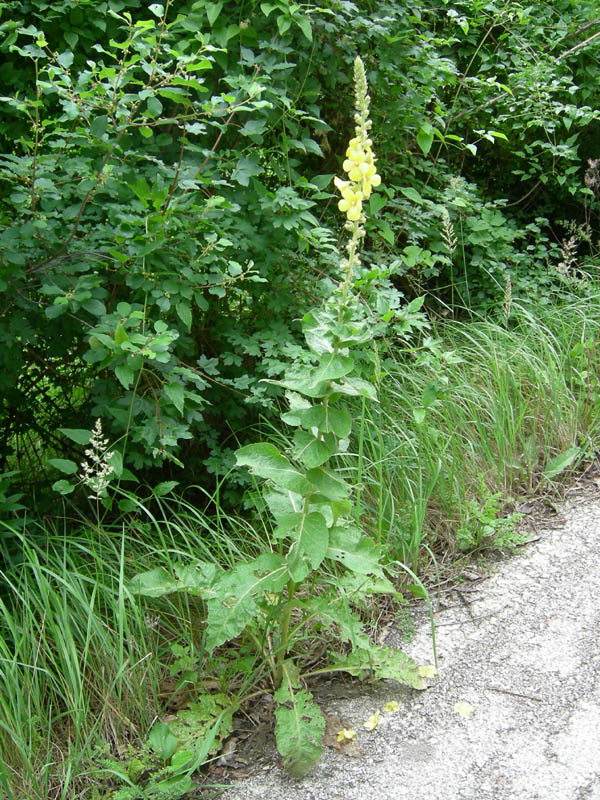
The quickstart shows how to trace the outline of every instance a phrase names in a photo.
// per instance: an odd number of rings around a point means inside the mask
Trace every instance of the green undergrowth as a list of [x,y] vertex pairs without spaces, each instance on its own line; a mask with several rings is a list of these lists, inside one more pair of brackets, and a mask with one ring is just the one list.
[[[257,656],[250,633],[208,653],[203,632],[204,603],[186,592],[153,599],[130,593],[131,576],[159,566],[172,575],[178,565],[204,563],[221,570],[277,547],[269,517],[229,515],[212,498],[210,515],[181,497],[139,494],[120,521],[108,525],[84,523],[66,508],[62,522],[3,523],[2,537],[8,557],[2,574],[0,662],[0,794],[12,800],[89,797],[124,800],[181,796],[194,785],[200,767],[214,758],[233,724],[232,712],[240,698],[263,692],[269,671]],[[443,570],[464,553],[516,544],[520,533],[514,503],[534,494],[555,493],[578,465],[593,456],[598,440],[598,341],[597,296],[536,309],[514,302],[508,321],[446,321],[433,326],[438,345],[427,357],[380,349],[387,374],[380,387],[380,403],[358,403],[355,436],[337,465],[343,476],[360,487],[357,509],[363,528],[382,549],[390,566],[402,564],[418,575],[432,574],[431,565]],[[300,638],[294,656],[307,672],[319,670],[318,636]],[[324,565],[318,578],[323,582],[338,580],[334,570]],[[335,648],[335,637],[322,630],[320,638]],[[360,608],[364,620],[374,611],[367,605]],[[402,571],[398,565],[395,581],[400,586]]]
[[389,554],[420,572],[425,562],[450,562],[456,554],[489,547],[511,547],[519,541],[519,516],[511,511],[517,502],[542,493],[555,494],[577,464],[593,457],[599,439],[598,344],[597,294],[585,300],[562,302],[536,309],[514,302],[509,321],[447,321],[434,324],[434,334],[441,346],[435,357],[421,359],[421,369],[389,348],[387,362],[388,374],[382,385],[381,403],[365,407],[361,459],[348,460],[347,469],[352,471],[360,460],[360,479],[366,484],[361,499],[377,539],[384,543]]

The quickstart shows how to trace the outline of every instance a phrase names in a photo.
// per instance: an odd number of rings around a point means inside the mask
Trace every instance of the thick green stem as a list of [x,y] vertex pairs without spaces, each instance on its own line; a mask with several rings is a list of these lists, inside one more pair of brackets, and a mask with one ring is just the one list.
[[287,585],[288,598],[280,627],[279,648],[277,656],[277,666],[275,672],[274,679],[278,689],[281,685],[283,674],[283,663],[287,654],[289,629],[292,610],[294,606],[294,596],[297,586],[296,582],[290,579]]
[[352,230],[352,235],[348,247],[348,254],[347,263],[345,269],[345,274],[341,292],[341,301],[338,316],[338,325],[342,320],[342,316],[345,310],[347,299],[353,276],[354,265],[359,242],[361,238],[361,234],[360,221],[358,220],[353,223]]

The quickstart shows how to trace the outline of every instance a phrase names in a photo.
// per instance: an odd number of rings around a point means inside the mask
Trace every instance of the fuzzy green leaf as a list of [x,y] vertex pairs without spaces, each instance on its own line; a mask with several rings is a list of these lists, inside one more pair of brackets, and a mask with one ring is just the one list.
[[322,467],[317,467],[308,471],[305,476],[317,490],[321,494],[329,500],[336,501],[341,501],[347,499],[350,493],[351,486],[343,480],[340,476],[333,472]]
[[273,515],[277,521],[289,514],[301,511],[304,503],[304,499],[300,494],[265,485],[263,488],[263,497]]
[[301,424],[307,429],[315,427],[322,433],[332,433],[341,438],[345,438],[349,436],[352,428],[352,419],[349,413],[344,409],[322,404],[313,407],[301,413]]
[[311,694],[306,691],[295,691],[287,685],[276,691],[275,698],[278,703],[285,703],[290,705],[279,705],[275,713],[276,721],[275,732],[277,747],[283,758],[284,767],[290,776],[297,779],[303,777],[318,761],[322,752],[321,742],[325,729],[325,720],[320,709],[314,702]]
[[556,477],[571,465],[580,454],[582,448],[578,447],[573,447],[556,456],[549,460],[543,473],[543,477],[549,480]]
[[129,588],[132,593],[152,597],[159,597],[176,592],[182,591],[205,599],[216,598],[216,592],[212,586],[218,570],[214,564],[207,562],[198,562],[193,565],[176,565],[175,572],[177,577],[173,577],[165,568],[158,568],[136,575],[131,580]]
[[380,561],[380,554],[374,542],[364,536],[360,530],[353,526],[342,527],[337,525],[331,529],[327,557],[339,562],[353,572],[365,575],[383,575]]
[[369,642],[365,648],[360,648],[345,656],[340,656],[338,662],[342,668],[350,674],[361,676],[365,671],[369,671],[375,679],[391,679],[420,690],[427,687],[419,673],[418,667],[412,659],[399,650],[380,646]]
[[339,379],[350,373],[354,367],[354,360],[350,357],[332,353],[327,353],[322,356],[319,364],[312,372],[311,379],[314,384],[318,384],[323,381],[329,381]]
[[327,553],[329,538],[329,531],[327,527],[325,518],[320,512],[312,512],[306,515],[302,515],[295,527],[295,541],[289,551],[288,560],[306,556],[312,569],[317,569],[324,559]]
[[363,623],[358,614],[350,608],[346,598],[333,589],[333,593],[310,598],[302,603],[302,607],[306,614],[318,616],[319,620],[330,630],[334,632],[336,637],[343,642],[349,642],[353,648],[368,647],[370,640],[364,629]]
[[376,402],[378,401],[377,391],[374,385],[363,379],[356,377],[347,377],[340,383],[335,383],[331,384],[331,388],[335,391],[348,396],[361,396]]
[[274,538],[283,538],[291,531],[295,530],[300,523],[303,516],[301,512],[290,512],[281,514],[278,518],[278,525],[273,534]]
[[92,434],[90,430],[80,429],[75,429],[61,428],[59,431],[76,443],[82,445],[87,445],[90,441]]
[[258,600],[263,592],[279,592],[285,584],[287,577],[287,568],[283,558],[275,554],[267,553],[248,563],[243,563],[222,574],[215,583],[217,598],[207,601],[207,625],[206,648],[210,653],[218,646],[238,636],[254,619],[259,614]]
[[302,430],[296,430],[294,434],[294,446],[293,454],[294,458],[300,461],[310,469],[320,466],[328,461],[335,451],[334,449],[330,449],[324,441],[315,437],[312,433]]
[[306,314],[303,318],[302,323],[303,331],[307,344],[311,351],[320,355],[328,353],[333,353],[334,349],[333,341],[335,337],[333,331],[336,321],[329,311],[322,309],[314,309]]
[[248,466],[253,474],[271,480],[278,486],[303,495],[309,494],[313,488],[304,475],[270,443],[256,443],[238,449],[235,454],[238,465]]

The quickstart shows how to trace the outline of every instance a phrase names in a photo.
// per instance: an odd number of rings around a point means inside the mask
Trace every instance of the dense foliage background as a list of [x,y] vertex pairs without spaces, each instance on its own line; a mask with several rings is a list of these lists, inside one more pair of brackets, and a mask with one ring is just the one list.
[[89,429],[97,416],[131,474],[206,483],[206,474],[227,471],[236,440],[260,414],[271,415],[278,392],[260,380],[277,375],[298,353],[298,318],[308,305],[331,291],[330,268],[340,232],[331,187],[352,122],[349,68],[357,51],[365,57],[373,99],[375,140],[385,189],[373,196],[361,291],[377,317],[396,313],[405,299],[426,293],[430,309],[456,315],[470,309],[499,310],[510,280],[512,295],[546,302],[555,286],[586,271],[596,255],[598,100],[596,26],[591,4],[583,3],[396,2],[166,2],[1,2],[3,113],[0,125],[0,239],[1,365],[3,469],[20,469],[27,484],[60,477],[48,469],[47,456],[73,458],[78,446],[60,429]]
[[[251,583],[258,564],[281,555],[286,529],[276,528],[255,476],[270,478],[277,466],[232,471],[236,449],[262,436],[265,451],[296,459],[313,423],[290,435],[307,410],[296,396],[291,413],[278,380],[295,370],[310,376],[321,351],[303,345],[302,317],[316,306],[331,312],[346,237],[335,186],[354,127],[352,68],[357,53],[364,60],[371,98],[372,138],[382,185],[365,201],[366,233],[348,297],[359,297],[361,333],[352,371],[362,390],[343,400],[343,426],[319,428],[346,495],[328,497],[329,517],[352,515],[358,554],[314,557],[316,601],[335,589],[354,623],[341,625],[334,611],[303,639],[293,657],[311,672],[333,639],[338,658],[372,611],[379,592],[399,599],[400,574],[411,576],[405,595],[427,596],[422,582],[469,553],[518,543],[518,499],[556,490],[556,479],[595,457],[600,443],[598,276],[600,167],[600,16],[592,0],[496,3],[483,0],[327,0],[320,2],[238,0],[0,0],[0,639],[0,792],[11,798],[92,797],[96,800],[166,800],[190,792],[190,775],[217,753],[232,724],[232,702],[270,681],[256,644],[269,628],[238,628],[213,652],[207,652],[205,595],[162,596],[211,574],[234,593],[240,573]],[[306,578],[300,563],[298,585],[267,593],[268,625],[283,609],[287,636],[294,593]],[[155,569],[142,597],[133,592],[132,576]],[[287,651],[275,642],[276,676],[281,677]],[[91,485],[86,476],[102,468],[108,485]],[[344,558],[353,563],[359,576],[343,573]],[[329,405],[329,392],[307,395]],[[194,769],[177,753],[193,752]]]

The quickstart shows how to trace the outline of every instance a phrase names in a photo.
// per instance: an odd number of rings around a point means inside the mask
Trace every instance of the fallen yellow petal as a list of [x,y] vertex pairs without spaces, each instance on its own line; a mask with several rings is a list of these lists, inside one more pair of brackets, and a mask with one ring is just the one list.
[[454,711],[462,717],[469,717],[474,713],[475,709],[471,704],[466,701],[459,701],[454,706]]
[[420,676],[424,678],[432,678],[437,675],[437,671],[435,667],[431,665],[421,665],[418,670]]
[[337,741],[340,742],[347,740],[353,740],[356,736],[356,731],[350,727],[350,729],[344,728],[338,732],[337,737]]
[[379,720],[379,712],[378,710],[373,714],[372,714],[364,724],[364,728],[371,731],[377,727]]
[[389,713],[391,713],[399,711],[399,703],[396,701],[390,701],[385,704],[385,711]]

